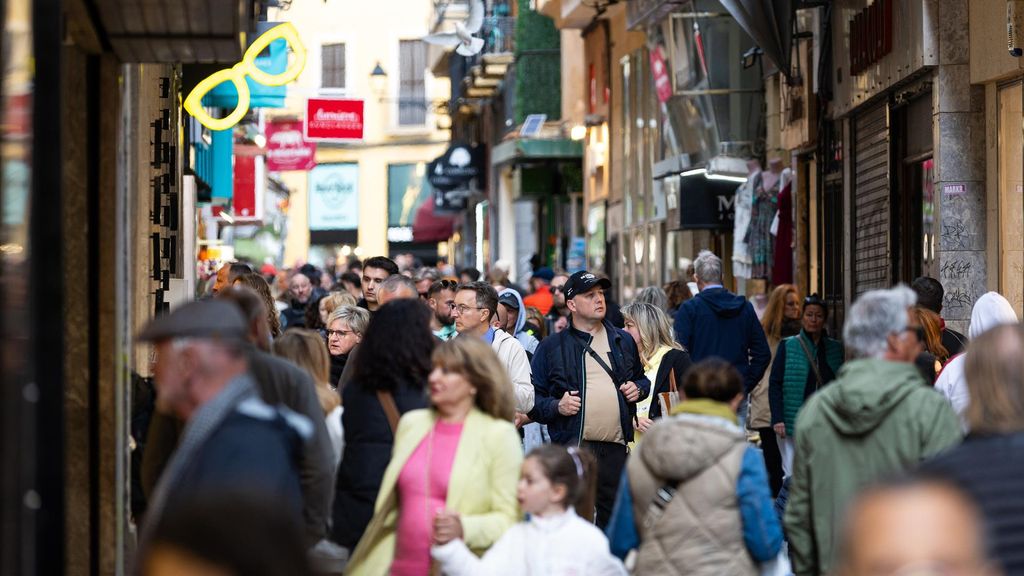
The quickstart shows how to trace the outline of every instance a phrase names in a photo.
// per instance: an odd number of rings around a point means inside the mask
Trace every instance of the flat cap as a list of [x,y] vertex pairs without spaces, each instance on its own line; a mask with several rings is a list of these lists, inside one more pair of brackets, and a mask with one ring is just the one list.
[[542,267],[535,270],[531,276],[531,278],[538,278],[550,282],[554,277],[554,271],[549,267]]
[[235,304],[221,300],[202,300],[185,304],[166,314],[158,316],[150,321],[138,335],[138,340],[151,342],[177,338],[245,339],[247,332],[247,325],[242,313]]

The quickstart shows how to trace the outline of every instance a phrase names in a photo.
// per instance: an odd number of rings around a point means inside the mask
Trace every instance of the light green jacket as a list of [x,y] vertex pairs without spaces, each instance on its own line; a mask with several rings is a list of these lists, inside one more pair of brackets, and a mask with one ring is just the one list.
[[945,398],[924,382],[913,364],[861,358],[844,364],[834,382],[809,398],[797,417],[795,440],[796,449],[789,495],[784,521],[796,576],[828,574],[847,506],[860,489],[885,477],[914,469],[922,461],[960,442],[961,431],[957,417]]
[[[516,490],[523,455],[519,437],[512,423],[492,417],[474,408],[466,418],[454,459],[448,485],[446,508],[460,513],[465,544],[479,555],[497,541],[519,518]],[[399,474],[414,451],[434,426],[437,416],[434,410],[425,409],[407,412],[400,420],[390,462],[385,472],[375,506],[375,513],[350,560],[345,574],[356,576],[382,576],[388,574],[394,555],[398,514],[398,494],[396,487]]]

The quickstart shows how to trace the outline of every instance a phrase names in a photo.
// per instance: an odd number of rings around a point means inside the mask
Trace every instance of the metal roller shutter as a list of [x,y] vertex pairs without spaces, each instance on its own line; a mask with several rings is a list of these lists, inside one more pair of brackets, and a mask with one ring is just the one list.
[[854,226],[853,259],[853,281],[854,295],[858,296],[869,290],[889,287],[891,282],[890,243],[890,186],[889,117],[887,103],[883,102],[859,115],[854,122],[854,155],[853,222]]

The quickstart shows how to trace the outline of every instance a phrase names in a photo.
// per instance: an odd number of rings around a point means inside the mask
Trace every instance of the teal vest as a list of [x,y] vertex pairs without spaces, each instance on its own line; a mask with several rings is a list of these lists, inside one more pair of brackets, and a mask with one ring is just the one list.
[[[789,337],[784,340],[785,350],[785,361],[783,387],[783,417],[788,438],[793,436],[797,415],[804,402],[804,394],[809,375],[813,378],[813,371],[800,343],[796,338],[802,338],[813,358],[818,354],[817,348],[811,339],[802,331],[798,336]],[[833,374],[838,374],[844,358],[844,352],[842,344],[837,340],[823,336],[822,342],[825,347],[825,359]]]

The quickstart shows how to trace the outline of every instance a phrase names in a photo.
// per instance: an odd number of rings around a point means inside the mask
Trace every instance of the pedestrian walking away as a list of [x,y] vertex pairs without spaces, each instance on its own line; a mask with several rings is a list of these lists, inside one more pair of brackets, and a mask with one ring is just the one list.
[[572,275],[564,286],[566,301],[571,314],[568,328],[541,341],[533,360],[533,380],[536,394],[531,419],[547,425],[553,442],[584,447],[595,455],[598,465],[596,523],[602,528],[608,523],[627,453],[626,444],[634,439],[633,419],[636,413],[636,403],[650,394],[651,385],[644,373],[637,346],[628,333],[613,326],[605,320],[606,308],[604,291],[610,287],[610,282],[584,270]]

